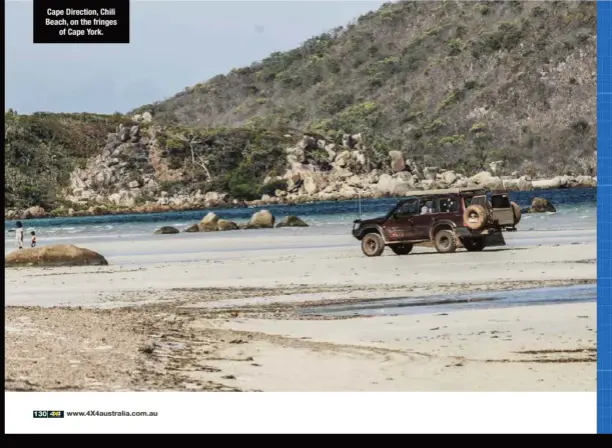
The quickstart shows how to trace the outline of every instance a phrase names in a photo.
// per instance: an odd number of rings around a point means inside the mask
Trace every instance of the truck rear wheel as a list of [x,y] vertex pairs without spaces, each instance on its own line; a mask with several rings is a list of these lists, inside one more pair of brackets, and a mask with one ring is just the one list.
[[371,257],[380,256],[383,252],[385,248],[384,242],[380,234],[376,233],[367,233],[363,238],[361,242],[362,251],[366,256]]
[[450,230],[441,230],[435,234],[434,239],[434,243],[436,250],[440,253],[452,253],[456,251],[457,247],[457,243],[454,232]]
[[399,245],[390,245],[391,250],[397,255],[406,255],[410,253],[413,248],[413,244],[403,244]]
[[484,238],[464,238],[463,240],[462,238],[462,243],[465,249],[470,252],[474,251],[475,252],[482,251],[485,247],[486,246]]

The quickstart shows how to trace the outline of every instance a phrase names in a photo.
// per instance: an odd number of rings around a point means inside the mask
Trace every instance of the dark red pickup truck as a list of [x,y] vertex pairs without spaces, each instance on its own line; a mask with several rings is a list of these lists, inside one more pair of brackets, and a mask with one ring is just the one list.
[[505,192],[490,193],[486,188],[459,188],[455,189],[421,191],[408,194],[406,198],[399,201],[385,216],[364,220],[355,220],[352,233],[355,238],[361,241],[362,251],[367,256],[380,256],[388,245],[395,254],[402,255],[409,254],[415,244],[431,242],[439,253],[453,253],[462,245],[467,251],[480,251],[489,246],[506,245],[501,231],[505,230],[514,231],[522,215],[519,206],[511,201]]

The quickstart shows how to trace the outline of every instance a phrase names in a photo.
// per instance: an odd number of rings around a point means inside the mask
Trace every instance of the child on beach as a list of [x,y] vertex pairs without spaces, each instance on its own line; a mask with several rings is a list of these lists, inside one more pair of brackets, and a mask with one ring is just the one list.
[[32,231],[31,234],[31,246],[33,249],[36,245],[36,236],[35,231]]
[[23,249],[23,245],[24,233],[23,224],[19,221],[17,221],[16,224],[15,236],[16,240],[16,244],[18,249]]

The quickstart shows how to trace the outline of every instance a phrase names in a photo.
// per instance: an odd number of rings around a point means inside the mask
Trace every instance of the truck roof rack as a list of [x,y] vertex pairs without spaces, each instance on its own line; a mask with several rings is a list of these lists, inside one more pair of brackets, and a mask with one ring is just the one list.
[[485,193],[489,191],[486,187],[469,187],[467,188],[455,188],[443,189],[416,191],[409,192],[403,195],[407,197],[414,196],[431,196],[449,194],[479,193]]

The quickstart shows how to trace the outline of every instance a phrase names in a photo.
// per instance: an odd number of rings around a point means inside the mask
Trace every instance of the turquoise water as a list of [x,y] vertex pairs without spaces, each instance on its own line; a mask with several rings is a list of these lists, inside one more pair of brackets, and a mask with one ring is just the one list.
[[[273,205],[249,208],[205,209],[193,211],[160,213],[38,219],[23,221],[27,231],[36,230],[39,241],[69,241],[95,238],[134,237],[151,235],[154,230],[162,225],[175,226],[181,230],[189,225],[198,222],[208,211],[213,211],[219,216],[239,223],[247,221],[253,213],[263,208],[268,209],[279,219],[287,215],[298,215],[312,227],[303,231],[330,234],[344,234],[350,231],[353,220],[359,218],[360,207],[363,219],[385,214],[399,198],[385,198],[329,202],[322,202],[294,205]],[[592,229],[596,228],[596,189],[563,189],[510,193],[511,199],[523,207],[527,207],[534,196],[542,197],[551,201],[557,209],[557,214],[524,214],[518,230],[571,230]],[[12,234],[7,231],[14,228],[15,221],[5,221],[5,246],[12,245]]]

